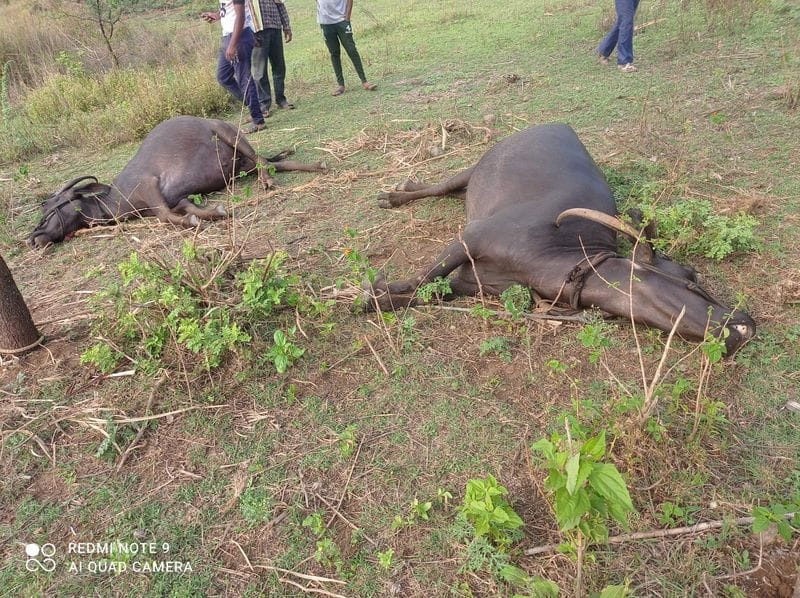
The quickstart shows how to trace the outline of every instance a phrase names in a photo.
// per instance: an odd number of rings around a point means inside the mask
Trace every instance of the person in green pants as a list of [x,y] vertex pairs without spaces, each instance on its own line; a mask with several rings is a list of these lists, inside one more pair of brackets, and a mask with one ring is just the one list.
[[376,85],[368,81],[365,75],[360,55],[356,47],[353,37],[352,27],[350,22],[353,0],[317,0],[317,18],[322,30],[326,45],[330,53],[332,64],[338,84],[332,95],[337,96],[343,94],[345,89],[341,58],[341,46],[345,49],[365,90],[373,91],[377,89]]

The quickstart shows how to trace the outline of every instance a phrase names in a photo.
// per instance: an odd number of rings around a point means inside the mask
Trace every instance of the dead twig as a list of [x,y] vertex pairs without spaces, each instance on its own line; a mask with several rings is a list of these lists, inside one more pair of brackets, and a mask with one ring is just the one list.
[[295,576],[301,579],[323,583],[329,583],[345,585],[347,583],[340,580],[307,574],[297,572],[269,565],[263,565],[257,564],[253,567]]
[[[147,423],[143,423],[140,427],[135,437],[126,449],[115,468],[118,473],[125,463],[130,454],[138,447],[138,443],[147,427]],[[163,374],[156,382],[150,393],[145,409],[145,415],[148,415],[154,398],[157,391],[167,378],[166,374]]]
[[328,596],[335,598],[347,598],[346,596],[339,594],[333,593],[323,589],[311,588],[290,580],[286,578],[279,578],[279,581],[296,587],[304,592],[318,594]]
[[[720,520],[700,523],[690,526],[625,534],[609,537],[607,544],[621,544],[633,541],[648,539],[665,538],[698,533],[721,528],[727,525],[740,527],[750,525],[755,521],[755,517],[744,517],[731,520]],[[528,549],[524,551],[525,556],[533,556],[555,552],[561,544],[549,544]],[[796,513],[788,513],[783,516],[784,519],[792,519]]]
[[389,372],[371,343],[368,337],[365,334],[364,339],[369,348],[376,359],[378,363],[384,374],[388,376]]

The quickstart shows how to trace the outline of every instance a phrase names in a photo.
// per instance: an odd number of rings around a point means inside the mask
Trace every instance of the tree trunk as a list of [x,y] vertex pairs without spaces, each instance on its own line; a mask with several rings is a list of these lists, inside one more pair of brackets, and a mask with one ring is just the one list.
[[12,277],[11,273],[1,255],[0,258],[0,355],[5,355],[22,353],[35,347],[41,337],[35,326],[29,311]]

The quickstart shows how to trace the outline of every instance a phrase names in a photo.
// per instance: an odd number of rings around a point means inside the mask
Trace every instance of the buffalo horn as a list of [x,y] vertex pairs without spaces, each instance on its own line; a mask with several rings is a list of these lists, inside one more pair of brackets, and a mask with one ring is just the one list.
[[652,248],[648,242],[640,239],[640,233],[635,228],[616,217],[600,211],[586,208],[571,208],[560,213],[556,219],[555,225],[559,227],[561,222],[564,218],[572,216],[581,217],[604,225],[618,232],[627,236],[635,243],[637,243],[637,252],[641,252],[642,261],[648,264],[653,264],[655,256]]
[[78,177],[65,184],[64,187],[59,190],[56,194],[57,195],[64,192],[73,187],[79,183],[84,180],[91,179],[95,181],[93,182],[98,182],[98,180],[95,176],[89,175]]

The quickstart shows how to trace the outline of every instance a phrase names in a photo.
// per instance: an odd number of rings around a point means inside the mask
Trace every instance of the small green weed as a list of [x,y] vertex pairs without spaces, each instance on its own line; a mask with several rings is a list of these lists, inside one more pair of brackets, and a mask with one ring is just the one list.
[[615,465],[601,461],[606,455],[605,431],[583,442],[572,440],[568,429],[567,438],[555,433],[550,439],[541,439],[532,446],[534,450],[544,456],[548,472],[544,487],[555,496],[553,505],[560,531],[585,537],[593,542],[605,542],[609,536],[605,521],[609,515],[623,527],[627,527],[627,515],[635,511],[626,485]]
[[292,327],[288,330],[288,334],[280,330],[276,330],[273,335],[274,344],[269,350],[266,355],[272,362],[277,372],[281,374],[285,373],[306,351],[292,343],[289,339],[295,335],[296,328]]
[[658,522],[667,527],[674,527],[679,524],[686,525],[691,525],[695,523],[695,518],[691,515],[701,509],[695,506],[688,506],[682,507],[669,501],[665,501],[659,507],[659,511],[657,515]]
[[776,525],[778,533],[786,542],[790,541],[792,535],[800,531],[800,496],[797,496],[792,502],[787,504],[779,503],[774,503],[767,507],[756,506],[753,510],[752,515],[755,519],[752,528],[754,533],[761,533],[767,530],[770,525]]
[[499,336],[487,339],[481,342],[479,349],[481,357],[491,354],[495,354],[501,358],[504,362],[509,363],[512,361],[512,356],[510,348],[511,342],[508,338]]
[[389,571],[393,567],[394,563],[394,556],[395,552],[393,548],[389,548],[384,551],[378,551],[376,554],[378,561],[379,566],[385,571]]
[[521,319],[525,312],[530,308],[532,301],[530,289],[515,283],[503,291],[500,296],[500,299],[503,304],[506,311],[508,311],[514,321]]
[[472,479],[467,482],[465,495],[461,510],[467,520],[473,527],[477,537],[487,536],[495,545],[505,549],[521,537],[520,529],[524,523],[504,497],[508,494],[507,488],[499,484],[497,480],[490,474],[484,479]]
[[438,301],[451,294],[452,292],[449,279],[440,277],[438,277],[433,281],[421,286],[417,290],[417,296],[426,303],[430,303],[434,298]]
[[241,515],[247,523],[250,528],[270,520],[272,516],[273,499],[266,487],[254,486],[251,480],[239,499],[239,507]]

